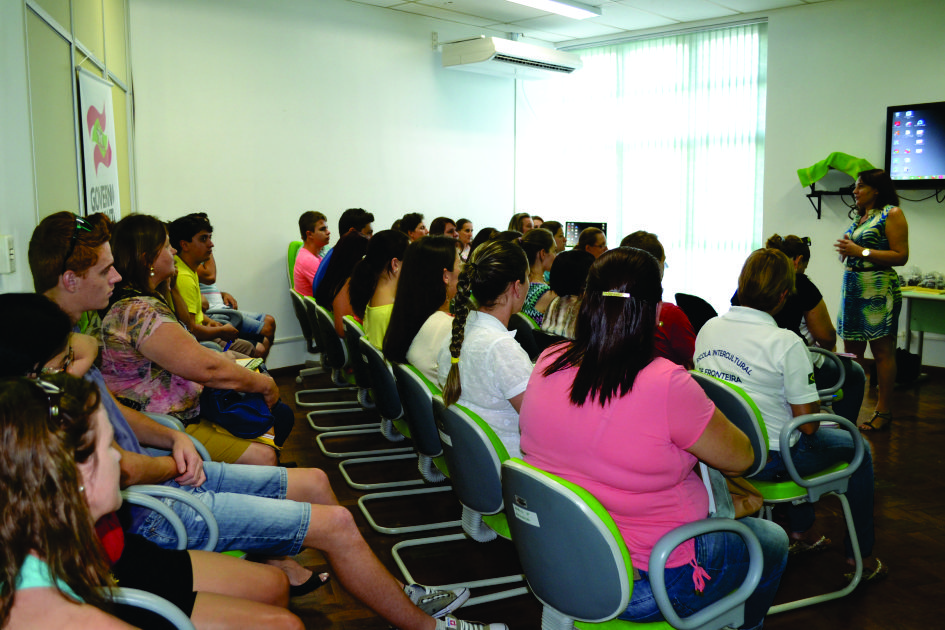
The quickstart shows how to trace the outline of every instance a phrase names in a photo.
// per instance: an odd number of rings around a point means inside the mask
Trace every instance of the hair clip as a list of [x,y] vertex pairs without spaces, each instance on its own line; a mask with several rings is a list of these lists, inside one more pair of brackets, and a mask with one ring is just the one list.
[[458,364],[460,359],[458,358],[460,357],[451,357],[451,364]]
[[601,294],[606,297],[613,297],[630,298],[632,297],[630,293],[619,292],[611,291],[605,291]]

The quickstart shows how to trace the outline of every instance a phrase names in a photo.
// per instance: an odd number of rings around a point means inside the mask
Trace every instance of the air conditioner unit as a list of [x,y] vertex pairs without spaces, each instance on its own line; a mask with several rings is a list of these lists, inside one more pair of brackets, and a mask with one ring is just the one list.
[[442,67],[521,79],[547,78],[554,75],[569,74],[582,67],[582,59],[577,55],[527,43],[495,37],[481,37],[476,39],[442,44]]

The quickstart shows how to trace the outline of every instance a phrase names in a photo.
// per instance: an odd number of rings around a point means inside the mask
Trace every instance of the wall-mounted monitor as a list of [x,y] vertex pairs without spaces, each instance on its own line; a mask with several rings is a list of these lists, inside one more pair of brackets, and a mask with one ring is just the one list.
[[568,221],[565,226],[566,246],[571,247],[577,245],[580,234],[584,229],[593,227],[601,230],[606,238],[607,230],[607,222],[576,222]]
[[887,107],[885,167],[897,189],[913,190],[924,189],[945,189],[945,102]]

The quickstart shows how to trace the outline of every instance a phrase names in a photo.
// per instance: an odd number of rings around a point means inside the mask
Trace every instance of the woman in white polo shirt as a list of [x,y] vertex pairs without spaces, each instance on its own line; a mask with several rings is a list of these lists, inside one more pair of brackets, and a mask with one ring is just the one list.
[[[697,336],[695,350],[695,369],[738,385],[753,399],[761,411],[769,437],[769,463],[755,478],[762,480],[787,479],[787,472],[780,454],[783,448],[790,448],[793,460],[800,474],[805,475],[821,470],[834,463],[853,459],[853,436],[842,429],[823,428],[816,422],[804,424],[790,436],[789,444],[782,444],[779,439],[780,430],[792,417],[819,412],[820,407],[809,353],[802,339],[789,330],[778,328],[773,316],[781,310],[788,297],[795,289],[794,265],[784,253],[776,249],[758,249],[749,256],[739,276],[738,293],[742,306],[733,306],[729,312],[706,323]],[[847,492],[861,553],[864,559],[871,555],[874,542],[873,507],[873,469],[870,451],[867,447],[863,462],[851,477]],[[789,508],[790,537],[802,547],[811,542],[805,534],[814,524],[814,508],[809,502]],[[886,567],[877,559],[871,563],[866,562],[865,581],[885,576]],[[851,543],[847,539],[845,546],[848,563],[854,563]]]

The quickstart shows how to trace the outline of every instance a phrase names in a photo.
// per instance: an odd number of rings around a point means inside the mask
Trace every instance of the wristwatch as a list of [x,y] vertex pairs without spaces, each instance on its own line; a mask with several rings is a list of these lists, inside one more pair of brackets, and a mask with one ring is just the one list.
[[868,248],[866,248],[862,250],[862,255],[864,258],[868,258],[870,256],[871,252],[872,251]]

